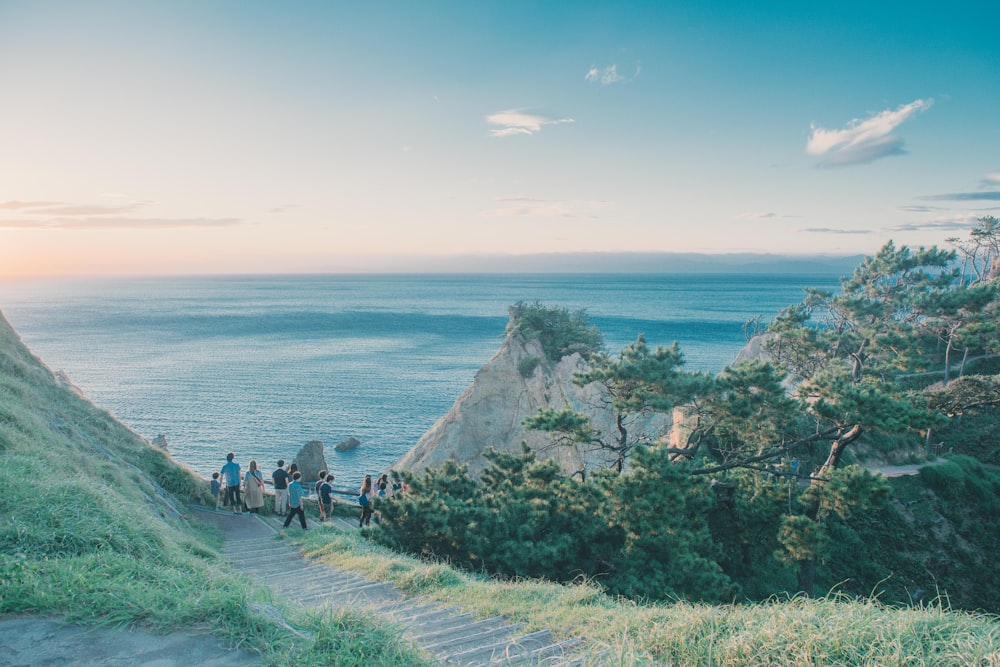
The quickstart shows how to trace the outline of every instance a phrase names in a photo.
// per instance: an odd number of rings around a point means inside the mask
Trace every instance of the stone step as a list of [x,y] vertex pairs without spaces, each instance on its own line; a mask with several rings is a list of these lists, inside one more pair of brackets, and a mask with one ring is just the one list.
[[[312,598],[336,594],[357,588],[369,582],[353,577],[346,577],[333,573],[327,573],[316,577],[305,582],[291,583],[279,589],[287,597],[297,599]],[[270,585],[274,585],[273,581],[266,580]]]
[[311,574],[318,574],[327,570],[322,566],[304,561],[295,561],[291,559],[284,563],[260,564],[249,562],[241,564],[235,564],[236,569],[263,578],[268,578],[274,581],[294,581],[306,576],[307,581]]
[[329,598],[330,602],[346,606],[358,606],[365,608],[396,600],[401,593],[389,582],[381,582],[359,589],[349,590],[333,594]]
[[444,657],[465,650],[503,642],[509,642],[515,633],[520,630],[521,624],[515,624],[475,631],[467,631],[463,634],[433,643],[428,644],[421,640],[420,645],[427,651]]
[[319,598],[314,602],[315,606],[335,608],[345,607],[370,609],[372,604],[396,599],[399,593],[395,586],[387,582],[378,582],[360,589],[333,593]]
[[416,609],[405,615],[393,615],[394,618],[398,618],[400,623],[406,625],[418,625],[430,623],[440,619],[453,617],[464,612],[461,608],[456,606],[448,607],[443,607],[436,605],[430,605],[426,607]]
[[497,616],[464,624],[455,624],[448,627],[409,629],[408,633],[420,641],[422,645],[435,643],[466,634],[478,632],[488,629],[498,628],[506,626],[521,626],[517,623],[512,623],[502,616]]
[[412,598],[407,598],[395,603],[388,605],[379,611],[390,617],[404,619],[408,615],[412,615],[426,609],[433,609],[439,607],[439,603],[435,602],[430,602],[421,597],[416,597]]
[[280,564],[292,560],[302,560],[301,554],[296,551],[281,549],[270,549],[272,550],[251,553],[243,552],[236,552],[226,555],[230,561],[239,566],[246,564],[265,565]]
[[[298,548],[276,537],[280,534],[283,518],[249,515],[246,520],[225,518],[221,525],[230,537],[224,545],[223,553],[235,569],[257,583],[266,585],[286,599],[307,608],[358,608],[381,616],[401,629],[405,638],[445,664],[467,667],[495,667],[521,665],[553,667],[577,667],[583,664],[579,655],[571,652],[581,644],[580,640],[555,641],[548,629],[515,637],[522,629],[522,623],[512,623],[502,616],[478,620],[462,608],[419,597],[404,598],[403,593],[390,583],[375,581],[360,575],[304,557]],[[323,529],[358,530],[356,521],[336,516]],[[318,523],[310,519],[310,526]]]
[[335,604],[344,605],[382,599],[391,592],[398,593],[392,584],[385,582],[369,582],[363,585],[324,592],[318,592],[304,596],[294,596],[295,600],[302,604],[309,604],[327,602],[331,605]]

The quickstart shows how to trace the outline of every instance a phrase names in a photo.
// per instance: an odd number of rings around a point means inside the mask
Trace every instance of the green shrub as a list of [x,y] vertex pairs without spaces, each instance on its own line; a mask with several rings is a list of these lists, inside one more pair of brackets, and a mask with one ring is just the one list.
[[586,311],[582,309],[572,313],[565,308],[557,307],[547,307],[536,301],[531,304],[520,302],[511,307],[512,319],[508,326],[508,333],[516,333],[528,340],[538,339],[548,361],[557,362],[565,356],[577,352],[586,357],[603,347],[603,334],[588,322]]

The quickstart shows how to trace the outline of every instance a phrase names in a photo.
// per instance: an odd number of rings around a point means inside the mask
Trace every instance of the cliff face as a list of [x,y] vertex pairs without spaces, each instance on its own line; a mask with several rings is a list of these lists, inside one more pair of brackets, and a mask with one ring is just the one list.
[[[489,447],[502,451],[519,452],[523,441],[542,458],[551,458],[558,463],[566,474],[608,467],[614,460],[606,453],[581,446],[553,446],[551,433],[524,430],[523,420],[546,408],[560,409],[568,405],[590,416],[595,427],[608,439],[615,438],[615,426],[612,412],[604,408],[602,389],[596,382],[581,388],[573,383],[573,375],[588,368],[586,361],[577,353],[563,357],[556,365],[541,361],[526,378],[520,370],[526,363],[546,357],[538,340],[526,340],[516,333],[508,336],[501,348],[477,374],[471,386],[458,398],[453,406],[395,466],[413,472],[440,467],[448,458],[467,465],[475,475],[489,464],[482,455]],[[630,425],[630,432],[661,437],[669,431],[670,422],[661,415],[639,419]]]

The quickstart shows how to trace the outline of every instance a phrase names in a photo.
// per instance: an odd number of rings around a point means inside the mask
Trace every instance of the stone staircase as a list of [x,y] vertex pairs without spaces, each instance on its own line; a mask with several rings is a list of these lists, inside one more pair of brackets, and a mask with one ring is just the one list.
[[[445,665],[497,667],[520,665],[563,667],[582,664],[583,658],[572,653],[582,642],[577,639],[559,641],[547,630],[524,633],[520,624],[501,617],[478,619],[462,608],[420,598],[407,598],[390,583],[379,582],[317,561],[304,558],[297,547],[275,539],[281,525],[276,517],[236,516],[223,512],[198,512],[212,515],[209,522],[222,528],[227,537],[224,552],[235,568],[249,577],[258,585],[267,585],[277,594],[295,604],[314,609],[364,606],[369,613],[378,614],[402,630],[405,637]],[[357,530],[357,525],[335,518],[333,523],[338,529]],[[297,521],[288,531],[299,531]]]

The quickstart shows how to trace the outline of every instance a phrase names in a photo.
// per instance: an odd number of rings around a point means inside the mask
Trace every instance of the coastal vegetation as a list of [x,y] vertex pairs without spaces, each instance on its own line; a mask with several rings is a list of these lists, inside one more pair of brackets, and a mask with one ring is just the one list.
[[[599,432],[588,416],[569,407],[544,409],[526,421],[527,427],[549,432],[559,446],[604,448],[614,454],[611,470],[581,471],[582,481],[571,480],[527,450],[520,456],[490,453],[491,466],[475,478],[456,464],[409,478],[414,494],[384,504],[382,526],[374,537],[388,545],[490,573],[568,581],[584,575],[611,592],[639,600],[761,600],[834,589],[895,604],[919,603],[938,590],[961,608],[1000,611],[1000,588],[991,573],[999,535],[987,519],[1000,505],[1000,475],[983,465],[996,458],[995,411],[1000,400],[994,365],[1000,342],[995,264],[998,227],[992,218],[983,218],[962,250],[963,262],[955,251],[886,245],[842,281],[840,292],[811,289],[802,303],[785,308],[760,334],[762,355],[728,366],[717,376],[686,372],[678,345],[650,348],[642,336],[615,356],[592,350],[588,369],[574,378],[579,386],[598,384],[617,429],[610,437]],[[592,331],[585,314],[518,304],[509,331],[565,340]],[[868,469],[874,461],[924,460],[941,454],[947,437],[947,463],[922,470],[916,480],[890,481]],[[653,412],[676,417],[669,441],[633,429],[637,416]],[[521,313],[530,313],[531,325],[517,322]]]

